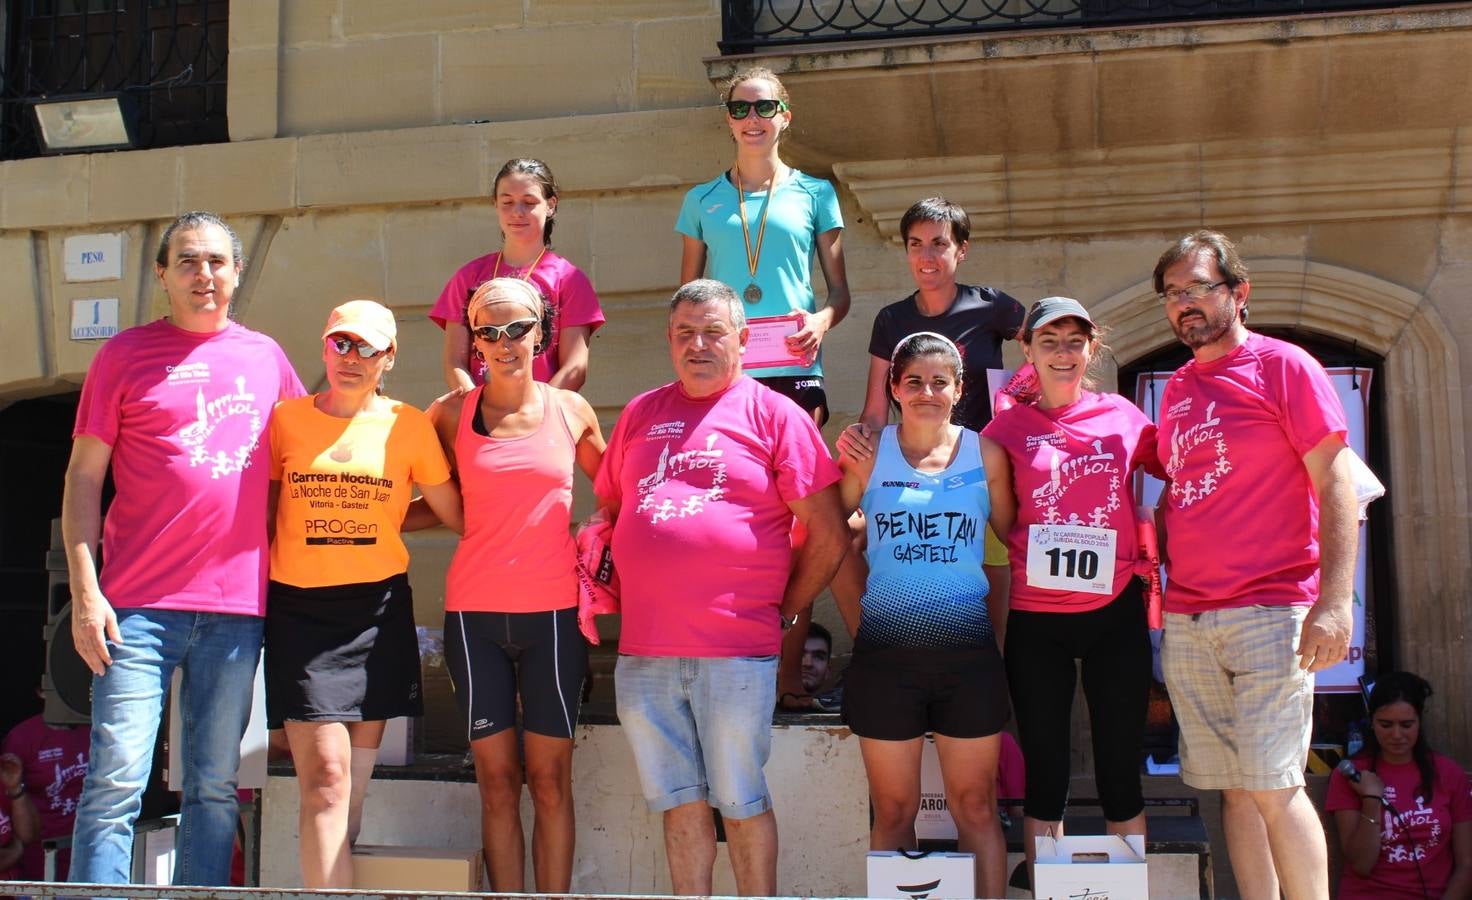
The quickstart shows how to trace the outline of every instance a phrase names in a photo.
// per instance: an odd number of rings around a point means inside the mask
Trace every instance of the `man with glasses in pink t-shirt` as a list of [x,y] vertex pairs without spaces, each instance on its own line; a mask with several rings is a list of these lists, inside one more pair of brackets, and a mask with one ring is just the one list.
[[[177,703],[182,713],[182,801],[173,884],[228,885],[238,813],[236,782],[240,742],[249,718],[262,639],[267,565],[266,496],[270,473],[267,426],[275,404],[305,392],[277,343],[230,320],[230,305],[242,273],[241,241],[222,220],[207,211],[180,215],[163,233],[153,271],[170,304],[167,317],[124,330],[99,348],[83,384],[63,498],[62,525],[72,599],[72,633],[78,653],[93,673],[90,760],[75,818],[70,880],[83,883],[126,884],[131,872],[134,827],[150,771],[166,688],[176,667],[184,671]],[[117,493],[103,520],[102,485],[110,470]]]
[[1224,829],[1234,875],[1243,898],[1328,898],[1327,854],[1323,827],[1302,785],[1312,721],[1313,674],[1346,658],[1352,629],[1351,605],[1357,522],[1343,407],[1322,366],[1296,346],[1246,329],[1250,286],[1247,270],[1231,241],[1217,231],[1199,230],[1180,239],[1161,256],[1153,277],[1170,325],[1194,357],[1174,373],[1162,393],[1156,447],[1170,481],[1160,500],[1168,581],[1162,664],[1180,729],[1181,773],[1191,787],[1222,791]]
[[710,895],[716,846],[711,807],[722,814],[737,888],[743,896],[776,894],[777,827],[762,768],[768,756],[781,634],[829,582],[848,544],[837,491],[839,472],[811,419],[791,400],[743,374],[741,360],[749,334],[740,298],[722,282],[696,279],[680,288],[672,299],[667,333],[678,381],[634,398],[619,417],[594,487],[601,503],[614,514],[613,555],[621,583],[622,621],[616,681],[619,720],[632,747],[645,798],[652,810],[663,814],[666,853],[675,895]]

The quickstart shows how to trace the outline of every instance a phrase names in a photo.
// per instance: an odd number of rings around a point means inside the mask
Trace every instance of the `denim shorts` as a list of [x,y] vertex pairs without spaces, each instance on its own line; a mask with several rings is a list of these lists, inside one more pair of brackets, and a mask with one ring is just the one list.
[[758,815],[773,807],[762,770],[770,754],[772,717],[776,699],[777,656],[720,658],[620,656],[616,667],[617,714],[633,751],[645,799],[653,812],[663,812],[688,803],[706,801],[726,818],[738,820]]
[[1180,727],[1181,776],[1188,786],[1205,790],[1240,789],[1258,791],[1302,786],[1312,724],[1314,676],[1301,668],[1295,651],[1308,606],[1249,606],[1190,614],[1166,613],[1161,659],[1171,702]]

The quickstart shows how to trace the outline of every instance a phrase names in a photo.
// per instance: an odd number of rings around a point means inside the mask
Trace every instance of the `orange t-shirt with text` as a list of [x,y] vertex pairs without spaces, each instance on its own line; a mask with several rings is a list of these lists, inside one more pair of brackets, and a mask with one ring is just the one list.
[[409,555],[399,533],[415,484],[438,485],[451,478],[448,464],[428,416],[410,405],[394,402],[387,411],[363,413],[349,419],[331,416],[315,408],[311,395],[278,404],[270,421],[272,480],[280,482],[275,535],[270,548],[270,579],[300,588],[378,582],[407,571]]

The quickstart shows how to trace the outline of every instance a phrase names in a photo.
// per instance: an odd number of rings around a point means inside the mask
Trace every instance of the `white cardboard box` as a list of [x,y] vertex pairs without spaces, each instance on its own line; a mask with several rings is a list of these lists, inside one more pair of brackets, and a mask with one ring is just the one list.
[[867,856],[867,897],[872,898],[900,898],[904,900],[919,898],[975,898],[975,858],[971,853],[884,851],[870,851]]
[[1057,838],[1037,837],[1037,852],[1034,873],[1036,899],[1086,897],[1090,900],[1145,900],[1148,896],[1148,882],[1144,838],[1138,835],[1080,835]]

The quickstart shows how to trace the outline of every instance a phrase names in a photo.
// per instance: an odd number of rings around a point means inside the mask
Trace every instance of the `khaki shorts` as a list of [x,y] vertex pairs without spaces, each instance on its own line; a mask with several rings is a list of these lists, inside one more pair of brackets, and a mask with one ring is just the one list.
[[1186,784],[1199,789],[1270,790],[1302,786],[1312,723],[1313,675],[1299,668],[1295,650],[1308,607],[1254,606],[1188,614],[1166,613],[1161,660],[1172,705],[1180,727],[1181,774]]

